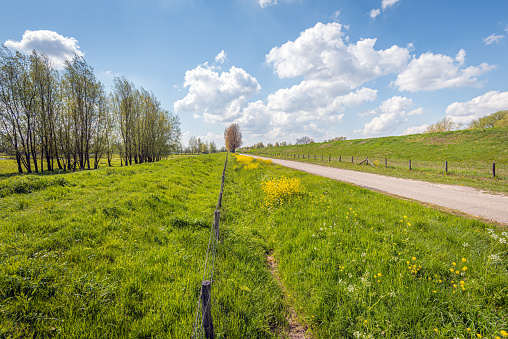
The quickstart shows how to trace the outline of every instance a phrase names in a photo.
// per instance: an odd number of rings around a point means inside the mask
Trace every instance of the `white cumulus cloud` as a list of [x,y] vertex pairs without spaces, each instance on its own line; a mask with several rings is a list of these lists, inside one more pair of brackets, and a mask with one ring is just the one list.
[[382,0],[381,7],[381,9],[372,9],[369,13],[369,16],[373,19],[374,19],[381,14],[381,10],[384,12],[388,8],[393,6],[401,0]]
[[374,19],[381,14],[381,10],[379,9],[373,9],[369,12],[369,16],[373,19]]
[[493,43],[499,44],[501,40],[506,36],[504,35],[499,35],[494,33],[492,34],[486,38],[482,39],[482,41],[486,44],[484,45],[488,45],[495,44]]
[[186,72],[184,86],[189,88],[188,94],[182,99],[175,102],[174,107],[175,111],[180,112],[202,112],[206,122],[221,122],[232,121],[241,115],[241,109],[247,105],[246,99],[257,93],[261,88],[257,80],[246,72],[241,68],[231,67],[229,71],[220,73],[206,63]]
[[383,11],[399,2],[401,0],[382,0],[382,2],[381,6],[383,10]]
[[420,134],[425,132],[429,126],[428,124],[424,124],[420,126],[414,126],[410,127],[403,131],[402,135]]
[[218,63],[223,64],[227,59],[227,54],[223,49],[215,58],[215,62]]
[[411,110],[414,105],[412,99],[405,97],[396,96],[384,101],[374,112],[380,116],[375,117],[365,125],[363,130],[359,130],[356,132],[361,132],[365,136],[375,136],[390,133],[403,123],[407,121],[407,116],[421,113],[421,108],[415,110]]
[[75,55],[80,56],[84,55],[79,48],[78,41],[72,37],[65,37],[53,31],[45,30],[32,31],[26,30],[23,35],[21,41],[7,40],[4,44],[6,47],[17,50],[26,54],[30,54],[34,50],[40,53],[46,54],[54,63],[55,67],[60,68],[64,67],[65,60],[71,60]]
[[[250,97],[259,92],[260,86],[255,79],[240,68],[232,67],[230,71],[220,74],[218,70],[205,64],[187,72],[184,85],[190,90],[185,97],[174,104],[175,112],[199,112],[205,121],[226,124],[232,122],[238,122],[245,131],[252,133],[251,136],[262,135],[266,138],[285,138],[290,141],[305,134],[318,139],[330,133],[343,119],[347,109],[358,106],[377,99],[377,90],[365,86],[366,82],[390,74],[396,74],[406,68],[410,57],[409,49],[397,46],[384,49],[375,49],[376,39],[365,39],[355,42],[350,42],[343,32],[344,26],[336,22],[327,24],[318,23],[314,26],[304,31],[294,40],[273,48],[266,56],[266,63],[273,67],[274,73],[281,78],[304,78],[300,82],[292,86],[274,91],[263,100],[249,102]],[[243,81],[231,81],[238,78]]]
[[409,57],[409,50],[395,45],[385,50],[379,50],[373,49],[377,39],[364,39],[352,44],[345,43],[341,24],[335,22],[327,24],[318,23],[313,27],[306,30],[294,41],[290,41],[279,47],[273,48],[266,57],[266,62],[273,67],[276,74],[281,78],[288,78],[302,76],[307,80],[315,79],[332,83],[336,86],[342,86],[345,90],[357,88],[366,82],[390,73],[395,73],[403,69],[407,64]]
[[259,6],[260,4],[261,8],[264,8],[270,6],[275,5],[277,4],[277,0],[259,0]]
[[454,59],[449,56],[429,52],[421,55],[417,58],[413,58],[405,70],[400,73],[394,83],[402,91],[408,91],[412,92],[423,91],[432,91],[445,88],[453,88],[469,86],[474,87],[481,87],[481,84],[476,77],[497,67],[483,63],[476,67],[472,66],[465,68],[463,66],[465,62],[465,51],[461,50]]
[[491,91],[465,102],[455,102],[449,105],[446,110],[447,116],[457,123],[468,123],[473,120],[498,111],[508,109],[508,92]]

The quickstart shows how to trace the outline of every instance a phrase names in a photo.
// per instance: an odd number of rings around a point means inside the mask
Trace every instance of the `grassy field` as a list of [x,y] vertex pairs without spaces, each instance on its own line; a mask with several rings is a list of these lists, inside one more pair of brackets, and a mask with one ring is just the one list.
[[[260,155],[271,156],[277,154],[298,161],[303,161],[336,167],[400,177],[429,181],[470,186],[487,190],[508,193],[508,149],[506,145],[508,141],[508,128],[493,128],[485,130],[465,130],[449,132],[366,139],[360,139],[273,148],[254,149],[246,152]],[[376,166],[363,166],[358,164],[367,158]],[[496,179],[492,175],[492,163],[496,163]],[[445,161],[448,161],[448,173],[445,173]],[[408,163],[411,158],[412,164],[411,172]],[[384,167],[387,158],[388,168]],[[293,154],[300,157],[293,159]],[[328,162],[330,155],[333,161]],[[350,163],[353,156],[354,164]]]
[[[507,231],[476,220],[468,220],[413,203],[392,198],[360,188],[257,161],[238,158],[228,164],[221,220],[221,240],[218,244],[213,289],[213,317],[218,338],[281,338],[287,326],[288,305],[296,309],[300,321],[310,327],[313,338],[496,338],[508,331],[508,262]],[[0,338],[189,338],[196,310],[203,268],[225,155],[217,154],[212,156],[182,157],[156,163],[47,176],[16,176],[0,179],[0,308]],[[268,253],[276,258],[284,292],[270,272],[267,262]]]
[[[212,156],[191,157],[120,168],[111,168],[50,176],[14,176],[0,181],[0,266],[0,338],[189,338],[198,298],[209,234],[220,185],[220,180],[225,154]],[[233,241],[220,255],[228,259],[217,273],[225,275],[225,291],[217,285],[221,298],[228,301],[221,307],[228,310],[228,332],[233,337],[241,337],[246,333],[265,332],[270,318],[273,323],[283,321],[280,293],[268,272],[264,273],[263,250],[250,253],[247,249],[261,246],[243,238],[241,242]],[[243,279],[256,280],[263,286],[243,300]],[[258,265],[247,265],[256,254]]]
[[265,166],[261,169],[251,169],[239,166],[229,177],[227,210],[234,213],[234,222],[228,226],[265,245],[266,254],[272,252],[278,262],[282,281],[288,292],[286,301],[294,306],[303,322],[310,326],[315,338],[500,338],[508,329],[508,295],[507,246],[508,232],[476,220],[468,220],[410,202],[392,198],[360,188],[276,166]]

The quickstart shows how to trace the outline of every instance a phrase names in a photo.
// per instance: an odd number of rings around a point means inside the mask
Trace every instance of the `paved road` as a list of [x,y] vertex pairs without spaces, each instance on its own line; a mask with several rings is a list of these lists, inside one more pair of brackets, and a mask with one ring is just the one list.
[[305,163],[279,159],[270,159],[275,163],[283,166],[337,180],[354,184],[362,187],[395,195],[460,211],[473,216],[491,220],[508,225],[508,196],[497,195],[489,194],[473,188],[467,187],[432,183],[414,180],[391,177],[381,175],[334,168]]

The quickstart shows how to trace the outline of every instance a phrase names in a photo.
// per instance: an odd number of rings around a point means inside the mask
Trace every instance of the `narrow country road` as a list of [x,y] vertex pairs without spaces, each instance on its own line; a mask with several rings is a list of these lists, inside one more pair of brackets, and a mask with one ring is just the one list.
[[460,186],[432,183],[414,180],[391,177],[381,175],[334,168],[305,163],[279,159],[266,158],[254,156],[256,158],[268,159],[277,164],[290,168],[333,179],[349,183],[369,189],[387,193],[402,197],[436,205],[455,210],[477,217],[508,225],[508,197],[506,196],[489,194],[473,188]]

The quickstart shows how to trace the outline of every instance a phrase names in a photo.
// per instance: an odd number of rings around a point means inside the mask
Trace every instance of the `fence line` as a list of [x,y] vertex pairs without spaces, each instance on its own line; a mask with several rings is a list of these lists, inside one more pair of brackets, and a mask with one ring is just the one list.
[[[412,171],[426,171],[441,172],[447,175],[452,175],[456,174],[465,175],[482,178],[492,178],[504,180],[508,180],[508,167],[501,167],[499,163],[473,163],[469,162],[437,161],[406,159],[398,159],[361,157],[357,155],[353,156],[347,156],[341,155],[333,156],[329,154],[320,156],[316,155],[291,153],[270,153],[266,155],[274,157],[301,159],[314,162],[341,162],[345,164],[360,164],[371,165],[378,168],[405,169]],[[261,152],[259,155],[263,155]]]
[[227,153],[221,179],[221,186],[216,208],[214,212],[214,221],[210,231],[207,253],[206,253],[200,294],[197,301],[196,313],[192,329],[191,338],[196,339],[207,338],[215,338],[212,315],[211,314],[212,288],[215,264],[215,259],[217,247],[219,240],[219,235],[220,213],[222,206],[222,201],[225,178],[225,174],[228,160],[228,155]]

